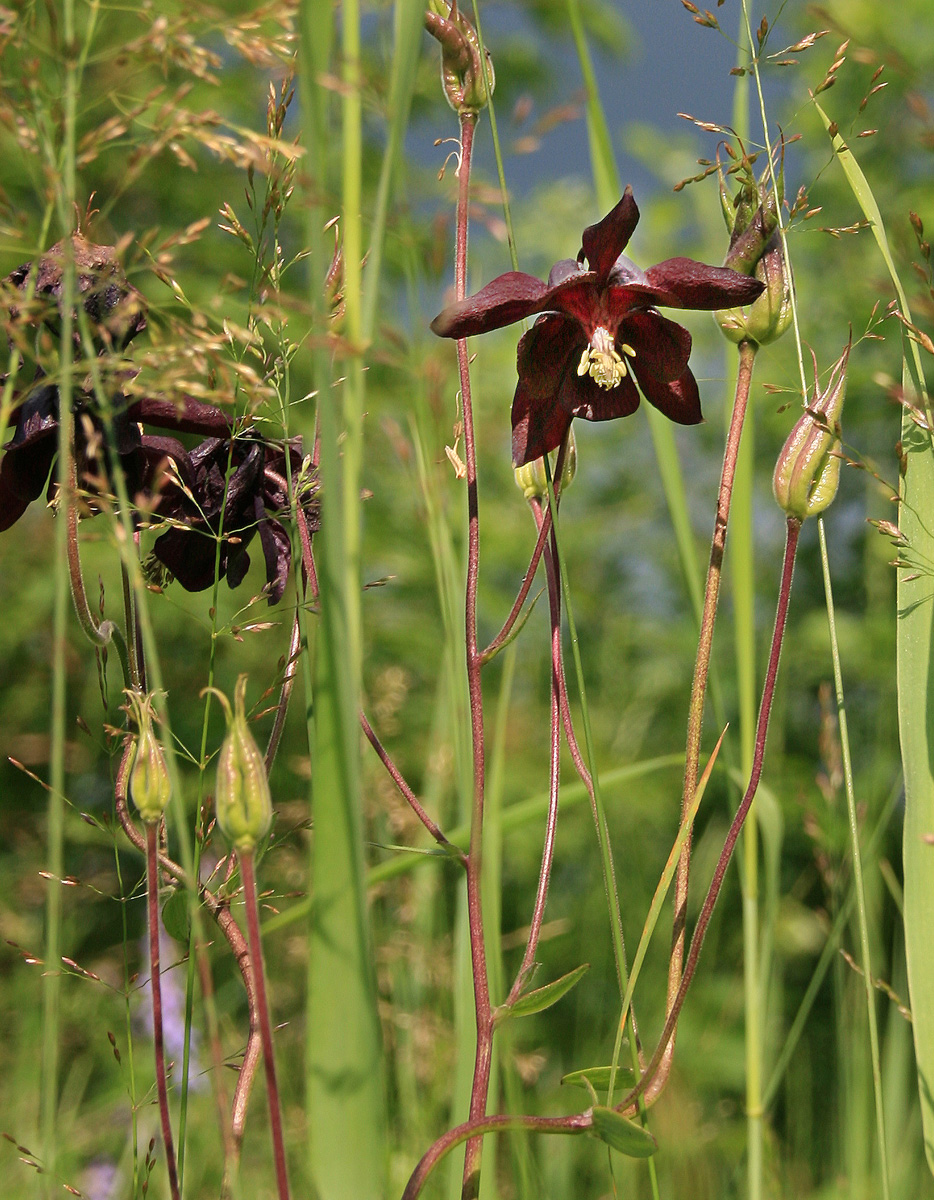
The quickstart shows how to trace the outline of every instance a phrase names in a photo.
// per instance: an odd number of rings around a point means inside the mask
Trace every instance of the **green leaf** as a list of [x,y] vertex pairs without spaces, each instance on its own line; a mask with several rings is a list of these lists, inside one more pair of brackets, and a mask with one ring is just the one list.
[[608,1065],[582,1069],[568,1073],[561,1078],[561,1084],[587,1088],[588,1084],[597,1092],[606,1092],[609,1087],[612,1074],[615,1089],[619,1087],[628,1090],[636,1083],[633,1069],[625,1067]]
[[187,892],[182,888],[174,888],[162,908],[162,922],[167,933],[175,940],[187,944],[189,937],[189,902]]
[[613,1149],[629,1157],[646,1158],[653,1156],[658,1148],[656,1140],[649,1130],[629,1120],[614,1109],[598,1106],[592,1110],[593,1130],[595,1135]]
[[521,996],[510,1008],[502,1007],[497,1010],[497,1018],[501,1021],[511,1017],[526,1016],[543,1011],[558,1002],[565,994],[571,990],[589,969],[590,964],[585,963],[556,980]]

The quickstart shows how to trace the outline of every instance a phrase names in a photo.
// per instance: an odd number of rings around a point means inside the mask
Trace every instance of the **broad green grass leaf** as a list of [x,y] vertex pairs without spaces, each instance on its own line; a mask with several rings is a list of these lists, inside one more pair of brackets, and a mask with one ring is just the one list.
[[[934,775],[932,771],[934,704],[934,678],[932,674],[932,621],[934,617],[934,576],[925,565],[934,559],[934,542],[930,522],[934,509],[934,457],[932,453],[929,403],[925,393],[918,346],[911,342],[912,362],[904,361],[903,384],[906,400],[916,403],[927,415],[917,422],[907,402],[903,409],[901,443],[905,457],[898,524],[919,570],[899,569],[897,587],[897,674],[899,726],[905,786],[905,810],[903,844],[904,884],[904,921],[910,997],[926,1157],[930,1169],[934,1173],[934,940],[931,936],[931,914],[934,907],[934,846],[927,839],[934,830]],[[890,251],[882,218],[869,184],[847,145],[819,105],[815,106],[833,140],[834,150],[871,228],[892,279],[903,317],[911,321],[910,309]]]

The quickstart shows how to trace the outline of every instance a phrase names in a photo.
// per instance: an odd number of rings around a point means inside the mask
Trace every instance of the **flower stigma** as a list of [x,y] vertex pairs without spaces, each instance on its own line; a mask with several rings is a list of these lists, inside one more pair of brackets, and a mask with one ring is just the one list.
[[[603,326],[597,326],[588,345],[584,348],[577,370],[579,376],[589,374],[598,386],[606,390],[611,390],[618,386],[627,373],[627,364],[616,350],[614,335]],[[629,357],[635,357],[635,351],[629,345],[623,345],[622,350]]]

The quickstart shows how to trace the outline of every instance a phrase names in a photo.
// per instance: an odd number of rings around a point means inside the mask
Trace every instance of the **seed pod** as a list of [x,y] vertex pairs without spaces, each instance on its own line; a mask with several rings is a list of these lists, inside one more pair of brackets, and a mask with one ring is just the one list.
[[218,757],[215,802],[217,824],[237,851],[251,851],[264,837],[272,824],[272,802],[263,756],[248,726],[245,711],[246,675],[241,675],[236,682],[233,711],[226,696],[216,689],[207,689],[217,695],[224,708],[227,721],[227,732]]
[[849,343],[833,367],[828,385],[822,394],[817,393],[817,367],[815,358],[815,396],[792,430],[778,458],[773,479],[773,490],[777,502],[787,515],[800,521],[824,511],[835,497],[839,481],[841,445],[839,419],[845,398],[847,365],[850,348]]
[[441,63],[442,88],[449,105],[461,115],[480,112],[488,104],[487,76],[491,93],[495,84],[492,62],[489,53],[481,50],[480,42],[475,29],[458,9],[456,0],[430,0],[424,19],[425,28],[440,43],[442,56]]
[[152,712],[153,692],[145,694],[127,689],[126,693],[131,711],[138,728],[135,758],[129,776],[129,793],[143,821],[149,824],[158,822],[163,814],[171,794],[171,784],[163,750],[152,729]]

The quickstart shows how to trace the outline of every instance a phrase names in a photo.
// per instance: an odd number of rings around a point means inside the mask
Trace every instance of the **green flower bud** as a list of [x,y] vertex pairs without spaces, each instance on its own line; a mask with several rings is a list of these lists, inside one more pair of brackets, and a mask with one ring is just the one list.
[[425,14],[425,28],[440,42],[442,53],[441,80],[444,93],[450,105],[458,114],[477,113],[486,107],[489,99],[486,81],[488,75],[491,93],[495,85],[492,62],[489,54],[482,51],[477,33],[469,22],[458,9],[456,0],[429,0],[429,7]]
[[773,479],[773,490],[777,502],[787,515],[800,521],[824,511],[835,498],[839,480],[841,443],[839,421],[845,397],[847,364],[850,348],[850,342],[834,365],[826,390],[820,395],[817,390],[817,366],[815,358],[815,394],[812,402],[795,425],[778,458]]
[[239,675],[235,689],[233,711],[226,696],[215,688],[204,689],[214,693],[223,705],[227,721],[227,733],[218,756],[215,802],[217,823],[224,835],[238,851],[251,851],[267,833],[272,823],[272,802],[263,756],[248,726],[245,710],[247,675]]
[[761,345],[777,340],[787,330],[792,320],[792,279],[785,267],[783,248],[777,235],[773,235],[772,241],[756,263],[752,274],[765,284],[764,292],[748,307],[717,311],[714,315],[725,337],[732,342],[753,341]]
[[724,266],[758,279],[766,286],[760,296],[748,307],[717,311],[714,315],[724,335],[732,342],[753,341],[759,344],[766,344],[777,339],[787,330],[792,318],[792,279],[786,267],[779,231],[779,211],[783,198],[783,156],[776,174],[776,187],[772,187],[768,167],[758,182],[747,164],[740,189],[734,198],[729,199],[724,175],[718,163],[721,203],[731,238]]
[[[544,459],[539,458],[514,469],[515,480],[526,500],[538,499],[543,501],[547,496],[547,480]],[[577,465],[576,439],[572,425],[569,430],[567,445],[560,482],[560,489],[562,493],[569,487],[576,473]],[[556,454],[549,459],[553,468],[555,464]]]
[[145,694],[127,689],[129,708],[138,728],[135,757],[129,776],[129,794],[143,821],[149,824],[158,822],[162,817],[171,793],[171,784],[163,750],[152,729],[152,711],[153,693]]

